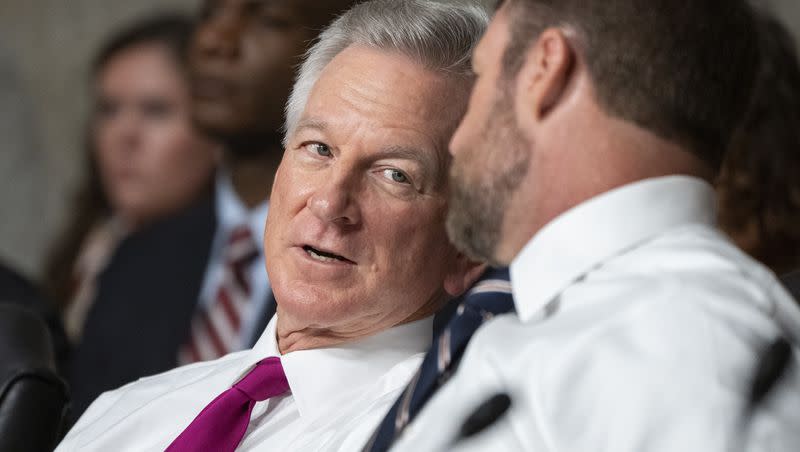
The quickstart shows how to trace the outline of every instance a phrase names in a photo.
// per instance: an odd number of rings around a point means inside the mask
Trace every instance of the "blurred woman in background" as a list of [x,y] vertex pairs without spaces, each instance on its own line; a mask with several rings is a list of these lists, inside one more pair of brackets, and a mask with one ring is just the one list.
[[53,248],[45,270],[45,282],[50,293],[60,304],[68,336],[74,342],[79,341],[85,318],[94,299],[96,280],[122,239],[174,214],[210,192],[217,156],[215,145],[202,136],[192,125],[189,89],[184,68],[184,55],[192,29],[191,20],[179,15],[163,15],[135,24],[114,36],[101,48],[92,65],[90,83],[94,102],[87,140],[88,176],[76,198],[73,213],[61,238]]
[[718,181],[720,225],[743,250],[772,269],[776,274],[781,275],[800,268],[800,66],[792,37],[784,27],[771,17],[763,16],[761,25],[762,57],[761,70],[748,116],[733,141]]

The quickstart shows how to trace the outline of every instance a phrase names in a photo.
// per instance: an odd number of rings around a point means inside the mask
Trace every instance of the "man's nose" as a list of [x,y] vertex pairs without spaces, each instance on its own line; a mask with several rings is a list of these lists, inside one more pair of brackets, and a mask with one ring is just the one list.
[[335,174],[324,178],[313,194],[309,197],[307,205],[311,212],[321,220],[327,223],[333,223],[340,226],[353,226],[359,224],[361,220],[357,189],[356,184],[346,176]]
[[219,14],[198,26],[195,37],[196,49],[201,56],[226,59],[233,59],[239,56],[241,44],[241,37],[244,26],[244,20],[241,15],[230,12],[220,12]]

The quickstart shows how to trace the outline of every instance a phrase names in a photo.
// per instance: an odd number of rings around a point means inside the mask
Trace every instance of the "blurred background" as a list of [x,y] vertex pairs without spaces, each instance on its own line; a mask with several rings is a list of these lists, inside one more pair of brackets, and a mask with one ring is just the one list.
[[[0,0],[0,149],[0,259],[33,279],[39,279],[46,249],[63,225],[71,207],[71,197],[83,176],[83,134],[89,106],[88,83],[89,60],[99,44],[115,29],[138,18],[160,11],[196,11],[198,0]],[[762,0],[793,32],[796,41],[800,44],[800,0]]]
[[89,106],[88,84],[90,60],[100,44],[114,31],[136,19],[164,11],[196,12],[199,0],[0,0],[0,137],[0,259],[35,280],[40,277],[46,251],[66,219],[77,184],[82,180],[85,165],[83,140]]

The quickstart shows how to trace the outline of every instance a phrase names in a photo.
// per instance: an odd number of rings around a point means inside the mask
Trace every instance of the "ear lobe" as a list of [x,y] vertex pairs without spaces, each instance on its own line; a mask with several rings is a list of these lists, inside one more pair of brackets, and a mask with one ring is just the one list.
[[485,271],[487,267],[487,264],[476,262],[471,260],[461,253],[457,253],[454,267],[446,277],[444,283],[444,289],[451,296],[456,297],[462,294],[472,286]]
[[562,98],[570,78],[574,61],[574,52],[563,31],[557,28],[548,28],[539,35],[536,42],[526,53],[525,60],[519,74],[517,89],[518,99],[523,106],[521,113],[523,120],[539,122],[547,116],[549,112],[557,106]]

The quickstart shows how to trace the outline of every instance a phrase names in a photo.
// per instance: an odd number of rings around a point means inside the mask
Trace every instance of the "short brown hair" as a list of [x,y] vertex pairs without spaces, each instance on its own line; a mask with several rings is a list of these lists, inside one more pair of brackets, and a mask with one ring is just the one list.
[[677,143],[698,156],[715,170],[719,169],[732,134],[746,109],[758,64],[758,50],[752,9],[742,0],[506,0],[510,9],[511,40],[504,56],[506,74],[517,75],[526,51],[544,29],[551,27],[571,28],[577,34],[573,43],[586,61],[594,83],[600,105],[611,115],[636,123],[664,138]]

